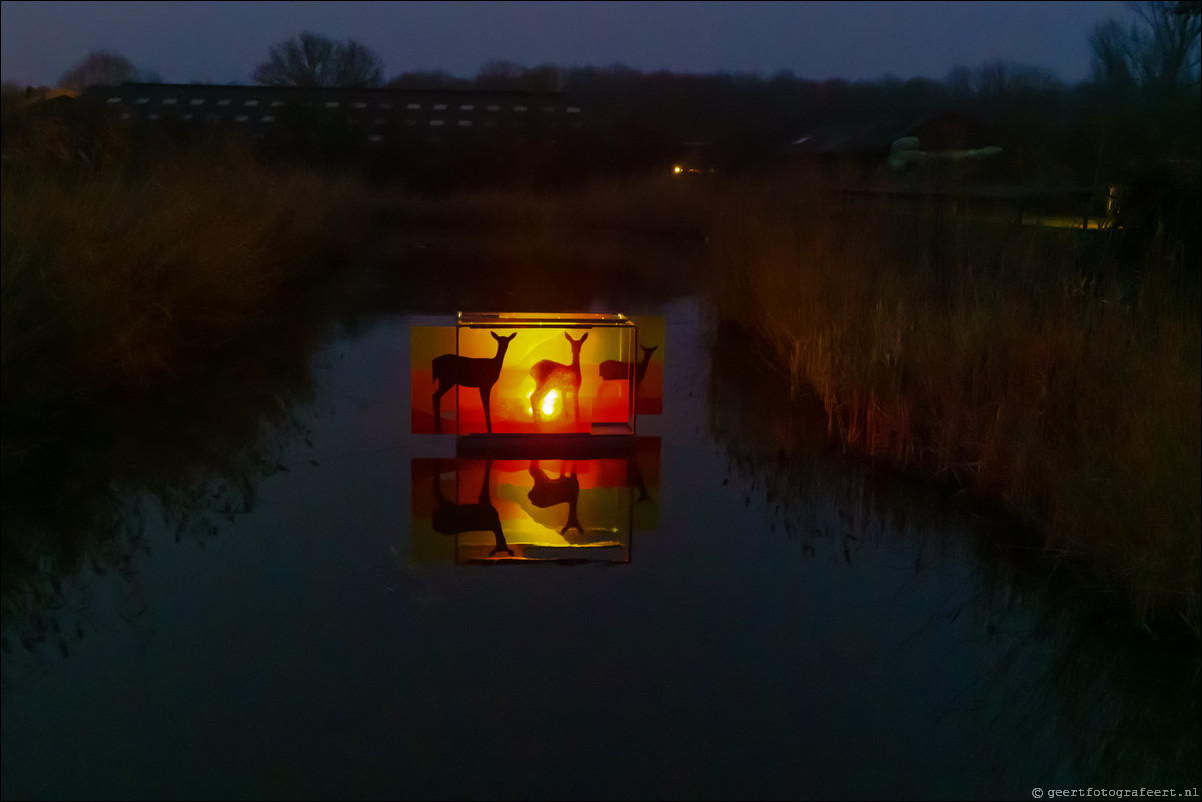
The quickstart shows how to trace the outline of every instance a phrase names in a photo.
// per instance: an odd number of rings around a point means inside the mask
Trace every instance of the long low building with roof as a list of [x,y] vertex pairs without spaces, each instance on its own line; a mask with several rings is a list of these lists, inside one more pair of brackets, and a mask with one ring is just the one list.
[[581,127],[581,108],[559,92],[469,90],[429,90],[378,88],[311,88],[227,85],[126,83],[116,86],[92,86],[80,95],[79,104],[134,123],[172,122],[185,125],[222,124],[244,127],[254,138],[293,137],[297,126],[307,127],[312,138],[324,137],[335,131],[366,142],[380,144],[393,140],[436,142],[458,139],[551,142]]

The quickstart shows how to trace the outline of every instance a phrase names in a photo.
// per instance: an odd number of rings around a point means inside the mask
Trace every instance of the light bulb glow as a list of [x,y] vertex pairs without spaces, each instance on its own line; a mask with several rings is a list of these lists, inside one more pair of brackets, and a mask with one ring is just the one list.
[[[552,416],[556,414],[556,404],[559,397],[559,392],[555,389],[550,389],[544,397],[541,406],[543,416]],[[533,416],[533,408],[532,401],[533,389],[526,393],[527,402],[527,414]]]

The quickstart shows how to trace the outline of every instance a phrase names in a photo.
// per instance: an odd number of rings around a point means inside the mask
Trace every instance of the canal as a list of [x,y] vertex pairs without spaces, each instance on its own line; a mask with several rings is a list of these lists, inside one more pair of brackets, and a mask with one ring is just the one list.
[[780,382],[756,351],[717,327],[696,299],[681,297],[606,311],[663,316],[663,415],[638,423],[654,459],[630,495],[636,522],[620,559],[484,564],[423,540],[424,464],[455,459],[454,439],[410,433],[409,333],[425,316],[379,313],[337,326],[300,374],[282,378],[268,407],[259,398],[221,470],[173,468],[155,485],[108,488],[106,516],[121,534],[24,597],[42,601],[6,608],[2,717],[4,798],[1030,798],[1033,788],[1118,787],[1197,788],[1199,747],[1197,657],[1114,632],[1003,526],[936,491],[849,462],[820,444],[812,410],[780,396]]

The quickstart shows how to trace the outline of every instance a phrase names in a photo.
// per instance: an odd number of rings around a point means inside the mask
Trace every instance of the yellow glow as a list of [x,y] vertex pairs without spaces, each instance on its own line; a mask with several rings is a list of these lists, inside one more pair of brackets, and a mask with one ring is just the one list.
[[678,174],[681,173],[683,168],[678,165],[673,167],[673,172]]
[[[559,397],[559,392],[555,389],[551,389],[544,397],[542,404],[542,412],[544,416],[552,416],[556,414],[556,403]],[[527,404],[527,414],[533,416],[533,412],[531,400],[534,391],[532,389],[526,392]]]
[[542,411],[545,416],[552,416],[555,412],[555,402],[559,395],[557,390],[550,390],[544,398],[542,406]]

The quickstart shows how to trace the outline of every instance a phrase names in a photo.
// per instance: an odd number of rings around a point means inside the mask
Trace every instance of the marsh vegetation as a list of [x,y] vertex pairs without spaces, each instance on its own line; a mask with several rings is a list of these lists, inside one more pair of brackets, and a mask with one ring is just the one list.
[[223,137],[155,140],[115,124],[80,126],[6,107],[3,171],[3,472],[6,488],[44,486],[72,443],[188,396],[237,392],[230,373],[253,343],[300,342],[298,357],[313,347],[342,300],[453,308],[588,303],[590,299],[645,294],[703,294],[719,317],[739,330],[753,353],[780,369],[782,393],[819,400],[829,436],[851,454],[949,486],[1040,537],[1051,553],[1089,566],[1092,588],[1126,599],[1131,622],[1155,628],[1182,626],[1197,636],[1199,625],[1200,302],[1196,245],[1173,230],[1058,231],[976,219],[934,202],[881,200],[844,193],[822,173],[788,169],[713,182],[683,183],[665,173],[556,189],[485,189],[430,197],[387,188],[370,190],[348,174],[259,157],[250,145]]
[[749,330],[794,396],[812,394],[822,401],[829,434],[849,452],[962,489],[1041,534],[1048,549],[1070,561],[1085,557],[1093,566],[1095,589],[1128,596],[1135,620],[1146,625],[1174,620],[1197,633],[1200,550],[1199,416],[1201,323],[1198,271],[1180,244],[1155,237],[1135,256],[1121,246],[1123,233],[1095,234],[976,222],[921,205],[901,210],[892,203],[850,199],[816,185],[801,192],[748,188],[718,201],[726,211],[713,215],[709,293],[720,315]]

